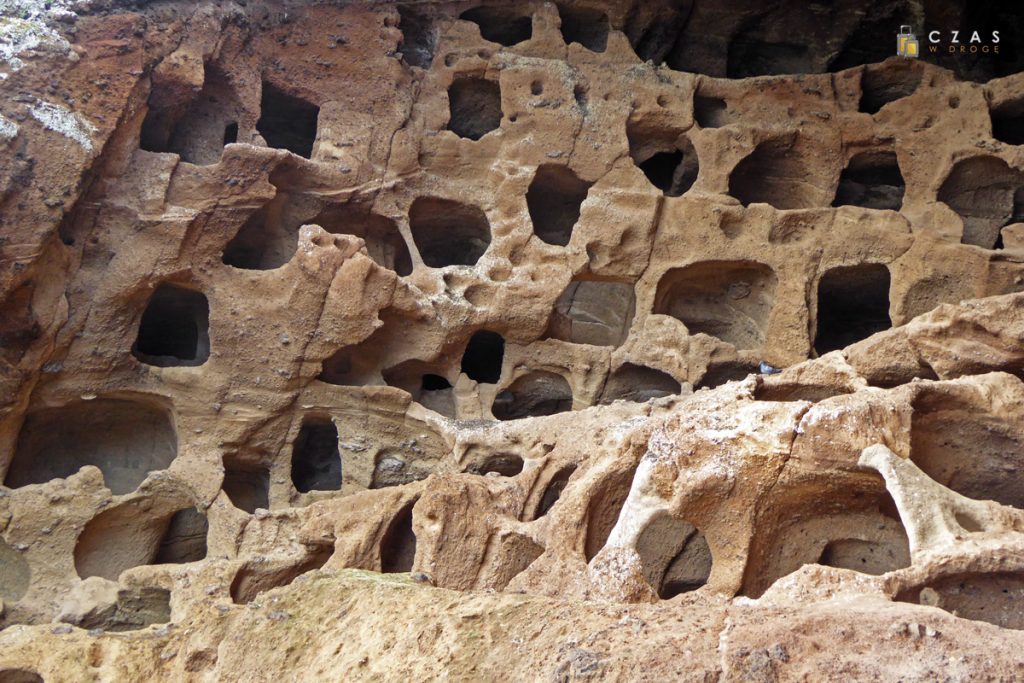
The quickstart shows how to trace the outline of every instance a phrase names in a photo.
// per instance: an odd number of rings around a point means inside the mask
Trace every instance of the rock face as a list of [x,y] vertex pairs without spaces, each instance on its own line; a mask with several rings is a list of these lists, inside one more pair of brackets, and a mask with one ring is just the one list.
[[703,2],[330,3],[18,2],[0,20],[0,683],[79,680],[545,679],[580,680],[1002,679],[1024,677],[1024,223],[1024,51],[890,59],[896,25],[1006,27],[1004,37],[1024,34],[1010,5],[967,13],[951,2],[719,3]]

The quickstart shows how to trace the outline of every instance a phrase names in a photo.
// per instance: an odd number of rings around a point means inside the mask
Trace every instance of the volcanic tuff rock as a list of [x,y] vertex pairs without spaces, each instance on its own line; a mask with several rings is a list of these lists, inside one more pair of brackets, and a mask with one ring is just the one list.
[[1024,479],[1024,86],[1017,52],[914,61],[891,57],[893,26],[979,23],[1024,33],[1009,5],[962,12],[953,2],[519,2],[513,3],[17,2],[0,20],[0,682],[88,680],[537,679],[561,680],[1013,679],[1024,676]]

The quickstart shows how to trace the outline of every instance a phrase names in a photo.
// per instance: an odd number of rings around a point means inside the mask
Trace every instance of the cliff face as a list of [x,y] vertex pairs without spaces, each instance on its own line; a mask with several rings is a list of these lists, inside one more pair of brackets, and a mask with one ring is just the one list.
[[[11,3],[0,27],[0,682],[87,680],[495,679],[1010,679],[1024,675],[1024,482],[1024,197],[1024,78],[1011,39],[1024,33],[1011,7],[960,10],[951,3],[609,3],[560,3]],[[895,26],[964,26],[1004,28],[1003,52],[915,60],[892,57]]]

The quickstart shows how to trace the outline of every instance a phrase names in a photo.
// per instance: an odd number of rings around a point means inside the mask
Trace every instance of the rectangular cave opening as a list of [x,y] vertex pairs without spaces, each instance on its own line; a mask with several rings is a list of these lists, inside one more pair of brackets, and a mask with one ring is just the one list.
[[338,433],[337,428],[331,419],[326,417],[309,417],[304,420],[293,446],[291,469],[292,480],[297,491],[304,493],[316,490],[323,491],[340,490],[342,483],[342,465],[338,441]]
[[224,456],[224,476],[222,488],[235,507],[252,515],[257,508],[269,509],[269,493],[270,475],[268,467],[259,463],[247,461],[235,456]]
[[137,338],[132,350],[133,355],[143,363],[160,367],[202,365],[209,357],[209,305],[204,293],[167,283],[162,283],[156,288],[145,309],[140,321]]
[[828,270],[819,280],[814,348],[819,356],[845,347],[891,327],[889,308],[890,273],[887,267],[881,264],[863,264],[855,266],[839,267]]
[[319,114],[319,107],[297,96],[287,93],[264,80],[261,101],[261,114],[256,126],[259,133],[270,147],[285,149],[307,159],[311,157],[317,133],[317,125]]

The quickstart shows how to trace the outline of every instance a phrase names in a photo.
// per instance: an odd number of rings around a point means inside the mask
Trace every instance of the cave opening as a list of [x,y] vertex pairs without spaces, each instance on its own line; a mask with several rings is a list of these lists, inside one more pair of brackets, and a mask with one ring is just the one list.
[[810,178],[806,159],[796,150],[793,141],[777,138],[762,142],[746,157],[737,164],[729,176],[729,194],[739,200],[743,206],[758,203],[765,203],[777,209],[790,209],[811,208],[817,206],[817,189]]
[[303,99],[287,93],[268,82],[264,81],[261,98],[261,114],[256,125],[257,130],[269,147],[284,149],[307,159],[311,157],[317,133],[317,123],[319,115],[319,107]]
[[346,203],[327,206],[315,216],[300,222],[318,225],[331,234],[345,234],[359,237],[364,240],[369,257],[380,266],[393,271],[401,277],[411,274],[413,267],[409,249],[395,221],[359,205]]
[[669,374],[659,370],[631,363],[624,363],[609,376],[598,400],[599,405],[606,405],[618,400],[637,402],[645,402],[653,399],[680,394],[681,384]]
[[1008,165],[1003,159],[990,156],[976,156],[957,162],[939,189],[937,199],[946,204],[959,215],[963,222],[962,243],[993,250],[1001,235],[1001,229],[1018,215],[1019,192],[1024,184],[1024,174]]
[[656,515],[637,538],[636,548],[645,578],[661,599],[670,599],[678,595],[696,590],[706,584],[712,570],[712,558],[709,546],[703,534],[693,525],[686,521],[661,512]]
[[413,508],[416,501],[411,501],[405,505],[392,520],[383,536],[380,546],[381,568],[382,573],[402,573],[411,571],[414,565],[416,553],[416,537],[413,526]]
[[507,477],[514,477],[522,472],[524,465],[524,461],[522,457],[518,455],[510,453],[497,453],[489,456],[483,462],[472,465],[467,468],[467,472],[480,475],[485,475],[492,473]]
[[635,314],[635,292],[633,284],[609,281],[573,280],[556,300],[545,337],[580,344],[618,347],[626,340]]
[[997,140],[1012,145],[1024,145],[1024,103],[1016,103],[1012,105],[994,108],[990,112],[993,137]]
[[136,341],[132,348],[133,355],[143,363],[160,367],[202,365],[208,359],[210,347],[208,330],[209,326],[209,305],[204,293],[167,283],[161,283],[153,293],[141,317]]
[[573,396],[569,383],[563,376],[549,371],[533,371],[519,377],[509,386],[497,395],[492,405],[492,413],[497,420],[512,420],[530,417],[547,416],[572,410]]
[[491,240],[490,224],[484,212],[476,207],[451,200],[432,197],[420,197],[413,201],[409,211],[409,223],[415,245],[425,265],[435,268],[457,265],[474,266],[487,249]]
[[478,140],[488,133],[499,128],[502,116],[500,86],[498,82],[479,77],[465,76],[457,76],[448,89],[450,116],[448,128],[458,136],[472,140]]
[[529,40],[532,36],[532,15],[524,14],[513,7],[506,7],[485,5],[466,10],[458,18],[476,23],[479,28],[481,35],[484,39],[508,47]]
[[897,160],[896,154],[892,152],[863,152],[852,157],[841,174],[833,206],[849,205],[872,209],[900,211],[905,190],[905,184]]
[[183,111],[175,108],[180,106],[178,102],[162,103],[163,94],[158,91],[151,93],[149,110],[142,126],[139,143],[140,149],[153,152],[178,154],[182,161],[199,165],[212,165],[220,161],[224,146],[237,141],[238,129],[236,118],[241,107],[234,86],[222,69],[208,62],[204,67],[204,78],[201,90]]
[[887,267],[881,264],[862,264],[853,266],[836,267],[825,272],[820,278],[817,289],[816,333],[814,339],[814,349],[819,356],[845,347],[891,327],[889,312],[890,273]]
[[235,507],[252,515],[257,508],[269,509],[269,493],[270,477],[269,468],[265,465],[244,460],[236,456],[224,455],[224,476],[222,488],[229,499]]
[[116,495],[126,494],[135,490],[152,471],[167,469],[177,454],[177,434],[170,414],[160,407],[139,401],[100,398],[60,407],[45,409],[29,413],[19,433],[14,455],[4,483],[13,488],[70,476],[86,465],[96,466],[102,472],[105,485]]
[[561,19],[561,31],[565,44],[578,43],[592,52],[600,53],[606,50],[609,31],[609,19],[606,13],[598,9],[558,4],[557,8]]
[[684,324],[691,335],[703,333],[733,345],[739,350],[760,348],[764,342],[768,322],[773,306],[777,278],[773,270],[767,265],[751,261],[705,261],[669,270],[658,283],[653,313],[672,316]]
[[682,195],[692,187],[699,175],[699,161],[692,143],[684,134],[674,130],[650,126],[645,121],[627,121],[627,138],[629,142],[630,155],[636,165],[644,174],[650,183],[668,197],[677,197]]
[[199,561],[205,559],[207,552],[208,519],[193,506],[177,512],[172,515],[158,545],[152,564],[179,564]]
[[526,201],[535,234],[545,243],[558,246],[566,246],[570,242],[574,227],[579,219],[582,205],[586,198],[592,184],[582,180],[568,167],[546,164],[537,169],[526,194]]
[[400,22],[399,26],[402,34],[401,52],[403,60],[411,66],[429,69],[432,64],[437,45],[437,30],[429,18],[406,5],[399,5],[397,9],[399,14]]
[[174,564],[198,561],[206,557],[208,523],[205,516],[193,507],[172,512],[165,509],[158,511],[151,498],[136,498],[101,512],[87,523],[78,537],[74,551],[75,569],[81,579],[97,576],[115,581],[126,570],[143,565],[158,564]]
[[861,76],[861,96],[859,100],[859,111],[873,115],[879,112],[885,105],[913,94],[920,85],[922,78],[922,71],[913,64],[913,60],[902,60],[898,63],[877,67],[866,67]]
[[305,419],[295,440],[292,451],[291,473],[292,481],[297,491],[304,493],[316,490],[323,491],[340,490],[342,483],[342,464],[339,448],[337,427],[330,418],[320,417],[310,417]]
[[461,366],[461,371],[475,382],[493,384],[499,382],[503,365],[505,341],[500,334],[486,330],[480,330],[473,334],[468,343],[462,357]]
[[549,481],[545,488],[540,500],[534,513],[533,519],[538,519],[548,513],[560,498],[571,477],[575,472],[577,467],[574,463],[560,468]]
[[705,129],[716,128],[727,125],[731,122],[726,101],[722,98],[695,94],[693,100],[693,111],[694,119],[700,127]]

